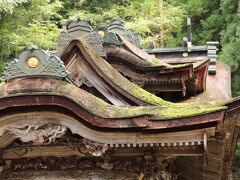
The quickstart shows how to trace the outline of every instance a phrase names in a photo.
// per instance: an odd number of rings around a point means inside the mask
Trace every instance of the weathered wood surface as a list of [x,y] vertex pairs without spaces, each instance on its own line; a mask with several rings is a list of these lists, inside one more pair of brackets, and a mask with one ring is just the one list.
[[[19,79],[16,83],[12,82],[2,89],[8,88],[8,91],[1,93],[6,93],[6,97],[1,99],[0,104],[1,109],[28,106],[36,106],[40,108],[49,105],[66,109],[61,113],[66,113],[67,110],[77,115],[85,121],[96,127],[109,128],[128,128],[132,127],[136,128],[153,129],[179,128],[189,126],[207,125],[204,127],[215,127],[216,123],[222,121],[226,109],[219,109],[214,108],[212,112],[208,112],[200,114],[197,116],[189,116],[187,113],[186,116],[171,119],[165,116],[158,116],[154,117],[155,113],[159,114],[164,107],[158,106],[142,107],[140,113],[129,115],[136,108],[132,109],[129,107],[117,107],[101,102],[97,98],[78,88],[65,82],[53,79]],[[121,110],[126,113],[119,114],[115,112]],[[158,109],[159,111],[154,111],[150,114],[151,107],[154,110]],[[99,104],[99,108],[95,110],[94,107]],[[202,108],[208,108],[208,106],[204,107]],[[13,92],[14,96],[11,96]],[[202,127],[198,128],[194,128],[201,129]],[[171,130],[173,133],[174,129]]]
[[195,157],[181,157],[176,159],[175,161],[179,170],[182,174],[180,179],[189,180],[193,178],[197,180],[229,180],[231,177],[231,169],[233,157],[237,142],[239,134],[239,125],[240,121],[239,114],[239,108],[234,107],[234,103],[229,105],[229,109],[226,115],[225,120],[223,125],[222,123],[222,128],[219,128],[219,132],[215,136],[208,140],[208,147],[206,153],[206,161],[199,161],[199,159]]
[[[83,64],[84,63],[87,68],[84,69],[85,74],[89,75],[89,73],[95,78],[91,79],[92,83],[94,81],[96,86],[94,86],[98,91],[103,93],[103,95],[110,95],[110,97],[105,97],[108,99],[113,99],[112,102],[119,103],[115,105],[120,105],[119,101],[123,101],[121,104],[125,104],[124,99],[131,105],[151,105],[151,103],[145,101],[145,100],[138,97],[131,93],[132,89],[135,84],[131,84],[128,80],[119,73],[110,65],[103,59],[96,52],[91,49],[87,49],[84,45],[78,41],[73,41],[68,47],[63,54],[61,58],[67,67],[72,60],[72,57],[78,56],[73,60],[77,61],[81,60]],[[114,92],[114,94],[118,94],[118,99],[115,95],[115,98],[111,98],[111,92]],[[73,73],[78,73],[70,68],[69,71]],[[91,73],[86,71],[87,70],[91,70]],[[108,90],[109,92],[105,91]]]
[[195,102],[207,102],[217,100],[223,100],[231,98],[232,94],[231,93],[231,70],[227,65],[222,63],[222,62],[217,61],[216,68],[217,68],[217,72],[215,76],[208,75],[206,79],[206,91],[202,93],[185,100],[181,101],[184,102],[188,103]]
[[94,169],[92,170],[69,170],[49,171],[19,171],[21,172],[11,171],[9,172],[7,171],[2,174],[1,173],[1,178],[5,180],[30,180],[28,179],[35,180],[47,180],[45,179],[52,180],[102,180],[107,180],[105,179],[112,180],[136,180],[136,178],[140,175],[138,174],[119,171],[111,171]]
[[[151,56],[131,43],[123,36],[119,35],[120,39],[123,41],[123,45],[119,47],[111,45],[104,45],[104,49],[107,54],[107,61],[118,70],[122,74],[133,82],[139,85],[150,92],[155,93],[167,92],[170,93],[177,92],[181,92],[182,97],[195,95],[200,93],[206,90],[206,78],[208,70],[208,60],[205,56],[201,61],[191,61],[190,63],[183,61],[178,61],[173,65],[185,65],[185,67],[176,67],[166,63]],[[157,95],[164,97],[163,93]],[[194,68],[193,67],[193,62],[195,63]],[[165,82],[161,83],[158,82]]]
[[[71,117],[57,113],[44,111],[44,112],[25,113],[9,116],[6,118],[1,118],[1,127],[0,132],[3,133],[8,130],[8,128],[19,126],[25,127],[26,130],[28,124],[33,127],[37,126],[37,123],[41,123],[41,125],[46,125],[50,124],[59,125],[69,128],[72,132],[92,141],[105,144],[108,147],[164,147],[171,147],[174,151],[175,147],[179,147],[179,151],[181,152],[181,146],[192,146],[196,147],[204,145],[204,133],[208,133],[210,135],[214,135],[214,128],[196,130],[184,132],[158,133],[154,132],[150,133],[132,132],[124,132],[118,131],[112,132],[108,130],[103,129],[100,131],[87,126],[82,123],[77,121]],[[32,119],[34,113],[35,120]],[[12,138],[9,140],[13,140]]]

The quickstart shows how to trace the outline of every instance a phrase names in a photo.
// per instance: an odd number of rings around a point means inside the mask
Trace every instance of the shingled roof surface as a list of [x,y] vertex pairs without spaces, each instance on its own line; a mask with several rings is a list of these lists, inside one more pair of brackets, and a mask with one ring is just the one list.
[[[150,116],[146,119],[153,120],[166,120],[177,119],[180,121],[182,120],[177,118],[189,117],[213,112],[224,110],[228,107],[224,106],[229,103],[237,100],[232,99],[227,101],[202,103],[193,103],[189,104],[179,103],[173,103],[169,102],[165,103],[160,103],[156,106],[116,106],[109,104],[104,101],[77,87],[66,82],[60,80],[45,78],[41,79],[30,79],[20,79],[7,83],[2,83],[0,86],[0,97],[1,101],[7,100],[9,98],[15,98],[18,96],[24,96],[41,95],[50,96],[50,95],[63,97],[72,101],[78,106],[84,109],[93,115],[102,118],[113,118],[111,119],[127,118],[143,116]],[[4,109],[5,104],[2,104],[0,109]],[[14,104],[11,105],[14,107]]]

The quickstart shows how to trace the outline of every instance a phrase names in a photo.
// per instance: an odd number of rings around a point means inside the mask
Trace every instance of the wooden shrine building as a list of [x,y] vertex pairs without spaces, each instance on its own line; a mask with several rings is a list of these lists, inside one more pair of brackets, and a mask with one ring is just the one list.
[[201,47],[192,47],[188,38],[186,47],[168,49],[142,49],[136,34],[130,30],[126,30],[122,21],[114,20],[110,22],[103,31],[99,32],[93,30],[89,22],[79,19],[75,21],[70,21],[58,39],[58,48],[56,55],[35,46],[29,46],[20,54],[18,58],[9,62],[5,69],[3,77],[4,83],[0,83],[0,179],[91,179],[166,180],[226,180],[231,178],[231,167],[234,153],[239,135],[240,121],[239,115],[240,109],[240,98],[231,98],[230,70],[226,65],[215,61],[217,48],[213,42]]

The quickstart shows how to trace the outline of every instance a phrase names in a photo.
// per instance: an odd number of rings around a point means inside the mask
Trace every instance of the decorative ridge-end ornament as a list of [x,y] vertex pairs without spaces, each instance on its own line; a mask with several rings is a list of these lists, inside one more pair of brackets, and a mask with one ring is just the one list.
[[120,40],[116,34],[112,32],[108,32],[108,34],[104,36],[103,41],[102,39],[103,44],[108,44],[112,45],[119,46],[123,45],[122,41]]
[[5,68],[4,71],[2,79],[5,81],[7,81],[18,78],[33,76],[50,76],[58,78],[63,79],[67,77],[69,73],[67,72],[65,67],[63,63],[60,59],[59,57],[53,55],[48,52],[41,49],[36,46],[28,46],[25,50],[25,51],[20,54],[19,59],[15,59],[9,62]]
[[[111,34],[119,34],[124,36],[132,43],[141,49],[140,40],[137,34],[131,29],[126,30],[125,26],[125,22],[122,20],[120,20],[114,19],[109,22],[108,23],[106,34],[105,36],[104,43],[107,43],[105,42],[115,45],[120,45],[119,40],[117,43],[117,38],[113,35]],[[110,41],[105,39],[114,39],[114,41]],[[109,36],[109,37],[105,37],[107,36]],[[114,35],[116,36],[118,35]]]
[[74,22],[74,20],[68,21],[66,25],[66,31],[62,31],[60,35],[57,39],[57,50],[56,54],[60,57],[63,53],[66,47],[70,44],[72,40],[77,40],[80,38],[82,38],[94,48],[102,57],[106,57],[106,54],[103,49],[102,43],[102,39],[101,35],[96,32],[92,30],[90,21],[85,20],[81,20],[79,16]]
[[130,29],[126,31],[125,35],[128,39],[128,40],[134,44],[138,47],[141,48],[139,36],[131,29]]
[[66,25],[66,27],[67,31],[72,38],[78,38],[79,36],[82,37],[87,36],[93,31],[91,26],[91,22],[88,20],[81,20],[80,17],[77,17],[77,20],[69,20]]
[[63,53],[65,49],[66,49],[73,39],[73,38],[69,36],[69,35],[66,31],[62,31],[57,39],[57,50],[55,54],[60,57],[61,57],[61,56]]
[[125,33],[125,22],[122,20],[112,19],[114,20],[112,20],[108,23],[107,30],[109,32],[118,33],[124,35]]

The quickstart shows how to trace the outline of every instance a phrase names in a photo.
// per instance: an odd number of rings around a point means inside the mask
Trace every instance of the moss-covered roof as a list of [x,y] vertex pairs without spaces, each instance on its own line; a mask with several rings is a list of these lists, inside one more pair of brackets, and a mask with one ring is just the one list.
[[173,119],[183,117],[195,116],[198,115],[225,109],[227,107],[223,106],[228,102],[219,102],[199,103],[189,104],[168,102],[146,91],[130,81],[123,76],[107,62],[83,40],[74,40],[74,42],[85,50],[90,58],[88,58],[89,63],[93,64],[97,67],[100,74],[105,76],[120,89],[124,90],[124,92],[135,98],[139,99],[147,103],[156,106],[117,106],[111,105],[87,92],[64,81],[47,79],[46,77],[42,79],[34,79],[30,80],[18,79],[12,82],[0,84],[0,99],[9,96],[19,95],[18,92],[21,92],[20,95],[26,95],[32,94],[32,92],[63,96],[73,101],[94,115],[105,118],[124,118],[147,115],[151,115],[153,119]]
[[[64,97],[69,99],[73,101],[86,110],[92,114],[98,117],[107,118],[127,118],[148,115],[150,115],[153,120],[175,119],[179,118],[188,117],[199,115],[226,109],[225,105],[234,100],[235,99],[231,99],[227,101],[214,102],[204,103],[194,103],[190,104],[178,103],[172,103],[168,102],[163,104],[160,106],[116,106],[106,103],[106,102],[79,88],[66,82],[58,80],[48,80],[44,81],[35,79],[29,80],[19,79],[21,80],[16,80],[7,84],[4,83],[0,84],[0,100],[7,97],[12,96],[19,96],[36,94],[55,95]],[[32,86],[32,90],[28,89]],[[8,87],[12,87],[9,90]],[[19,84],[24,84],[22,86]],[[28,82],[26,85],[26,81]]]
[[112,83],[116,84],[118,87],[123,89],[124,91],[132,96],[137,98],[149,104],[156,105],[164,105],[171,104],[171,102],[164,101],[164,100],[150,93],[131,82],[123,76],[107,62],[102,58],[101,58],[99,54],[90,47],[85,41],[80,39],[79,42],[84,48],[88,53],[88,54],[91,58],[91,60],[100,70],[105,75],[110,79]]
[[[118,35],[121,39],[123,42],[123,43],[122,47],[112,46],[114,45],[109,46],[108,44],[107,49],[105,45],[105,49],[108,53],[108,48],[109,48],[112,56],[120,57],[123,61],[126,61],[138,67],[147,68],[163,69],[165,70],[169,69],[182,68],[191,66],[191,63],[180,64],[176,65],[172,65],[162,61],[154,56],[147,53],[142,49],[141,49],[133,44],[127,40],[127,38],[119,34]],[[130,54],[126,57],[123,57],[124,54]],[[123,53],[119,52],[121,51],[125,52]],[[126,47],[128,48],[123,48]],[[128,58],[131,57],[133,58]]]
[[[72,40],[77,44],[78,44],[84,48],[87,52],[87,53],[90,57],[90,60],[92,64],[93,62],[95,66],[99,68],[102,73],[108,77],[111,81],[111,83],[113,83],[124,90],[124,91],[132,96],[145,102],[149,104],[156,105],[158,105],[162,107],[168,106],[169,109],[173,108],[173,109],[177,106],[178,106],[178,110],[173,110],[175,113],[175,111],[179,114],[184,114],[184,112],[179,112],[182,110],[180,109],[185,109],[185,107],[190,108],[191,106],[192,105],[189,106],[185,104],[179,105],[181,104],[175,104],[171,102],[167,101],[166,101],[143,89],[135,84],[131,82],[123,76],[115,69],[105,60],[87,43],[82,39],[77,39],[79,40]],[[202,107],[200,109],[198,105],[191,108],[194,113],[197,114],[204,112],[208,112],[208,110],[206,109],[202,111]],[[212,110],[218,109],[222,109],[222,107],[215,108],[217,107],[215,106],[207,106],[206,108],[210,108],[210,112],[212,107],[214,109]],[[163,114],[168,114],[169,112],[170,111],[165,109],[165,113]],[[203,63],[201,62],[202,63],[197,63],[196,66],[197,66]],[[173,116],[177,117],[177,114]]]

